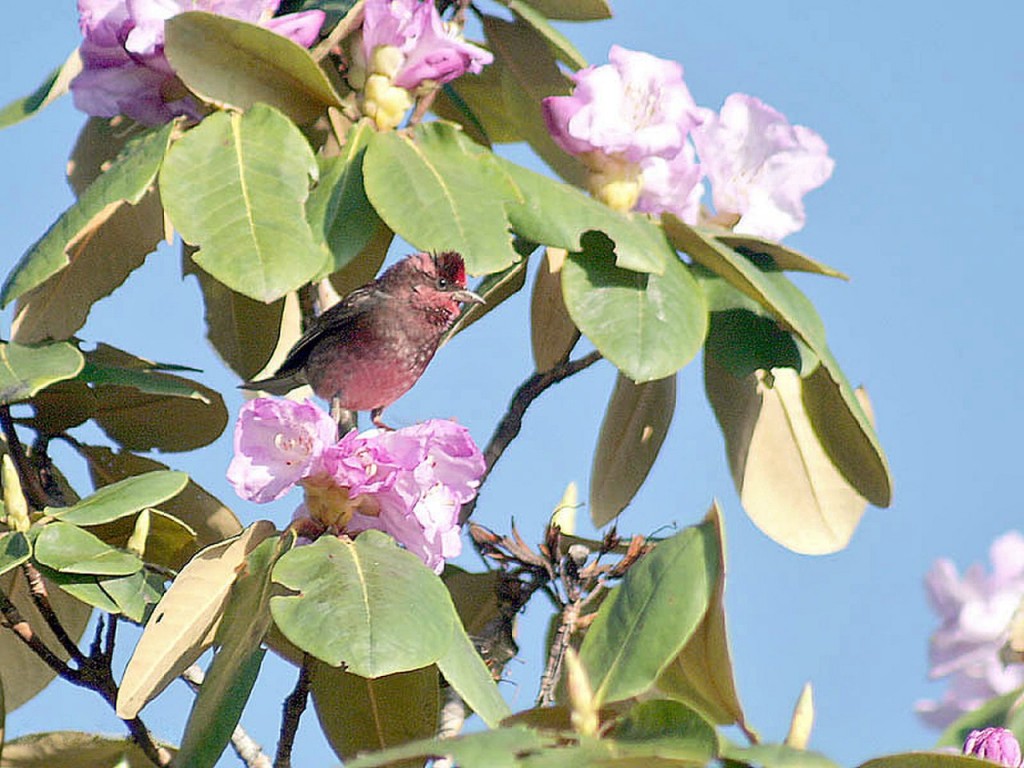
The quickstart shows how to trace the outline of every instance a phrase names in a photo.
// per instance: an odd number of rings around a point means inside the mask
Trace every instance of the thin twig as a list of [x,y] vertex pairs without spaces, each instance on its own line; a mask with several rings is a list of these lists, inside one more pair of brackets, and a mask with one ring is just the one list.
[[304,659],[295,688],[284,701],[282,721],[277,751],[272,768],[291,768],[291,755],[300,719],[307,705],[310,683],[310,678],[307,660]]
[[49,599],[48,590],[41,574],[32,562],[28,561],[22,565],[22,571],[28,583],[30,595],[37,609],[51,631],[70,657],[80,666],[86,661],[86,657],[78,647],[77,643],[70,637],[53,609]]
[[319,62],[323,59],[333,50],[353,31],[362,24],[364,12],[365,0],[358,0],[338,23],[326,38],[319,43],[311,52],[313,59]]
[[[236,725],[231,737],[232,748],[248,768],[273,768],[269,756],[264,753],[261,746],[247,733],[241,725]],[[198,692],[204,681],[205,677],[204,673],[198,665],[194,664],[181,673],[181,678],[186,682],[193,692]]]
[[561,673],[561,669],[565,654],[578,619],[581,601],[577,600],[566,605],[563,610],[558,628],[552,642],[544,672],[541,679],[540,688],[537,700],[537,706],[549,706],[555,703],[555,692]]
[[16,433],[8,404],[2,404],[0,408],[0,426],[7,443],[7,450],[16,469],[24,493],[29,504],[36,509],[42,509],[47,506],[57,506],[43,486],[37,474],[32,468],[23,446]]
[[77,674],[76,670],[71,668],[45,645],[42,639],[34,632],[28,621],[23,618],[18,609],[4,592],[0,590],[0,616],[2,616],[2,625],[12,630],[16,636],[59,676],[69,679]]
[[[602,358],[601,353],[596,350],[580,358],[565,361],[547,371],[535,373],[523,382],[516,391],[503,417],[497,426],[484,452],[486,468],[479,485],[484,483],[495,465],[509,445],[519,434],[525,412],[536,398],[551,386],[589,367]],[[461,507],[460,523],[466,523],[475,508],[476,498]]]

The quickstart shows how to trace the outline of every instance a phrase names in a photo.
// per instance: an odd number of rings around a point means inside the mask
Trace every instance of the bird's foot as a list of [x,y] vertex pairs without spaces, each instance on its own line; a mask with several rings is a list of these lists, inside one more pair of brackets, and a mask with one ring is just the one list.
[[383,422],[381,418],[383,410],[383,408],[379,408],[371,410],[371,420],[374,425],[380,429],[386,431],[395,431],[393,428]]

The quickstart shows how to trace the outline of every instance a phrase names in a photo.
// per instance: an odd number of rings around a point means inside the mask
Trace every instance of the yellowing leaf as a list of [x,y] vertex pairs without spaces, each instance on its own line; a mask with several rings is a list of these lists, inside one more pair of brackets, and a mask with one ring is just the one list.
[[215,544],[200,552],[183,568],[154,611],[125,670],[117,701],[117,716],[128,719],[135,717],[145,704],[161,691],[186,668],[197,660],[212,643],[232,586],[246,557],[261,542],[277,532],[269,521],[259,521],[236,538]]
[[564,249],[549,247],[536,275],[531,298],[531,347],[537,372],[545,372],[567,359],[580,336],[580,332],[570,317],[562,294],[560,270],[567,253]]
[[821,445],[803,403],[802,390],[805,384],[794,370],[785,368],[774,369],[769,373],[761,371],[739,379],[724,371],[710,355],[705,358],[705,376],[708,395],[724,433],[730,466],[744,509],[753,521],[766,535],[793,551],[805,554],[825,554],[843,549],[849,541],[867,505],[836,468]]

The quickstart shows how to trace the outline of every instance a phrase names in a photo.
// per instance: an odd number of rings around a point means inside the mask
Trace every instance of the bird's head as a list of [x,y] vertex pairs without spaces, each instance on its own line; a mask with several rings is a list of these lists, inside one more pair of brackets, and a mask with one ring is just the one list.
[[415,292],[426,298],[452,304],[463,303],[484,303],[483,298],[466,288],[466,272],[463,258],[458,252],[447,251],[436,254],[418,253],[395,265],[394,269],[402,269],[411,280]]

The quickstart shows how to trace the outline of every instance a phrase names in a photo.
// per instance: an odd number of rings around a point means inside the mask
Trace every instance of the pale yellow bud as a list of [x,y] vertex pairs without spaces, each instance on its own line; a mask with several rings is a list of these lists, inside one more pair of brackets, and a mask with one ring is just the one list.
[[2,481],[4,504],[7,520],[7,524],[10,528],[23,533],[28,531],[31,525],[28,511],[28,507],[16,469],[11,458],[7,453],[2,456]]
[[382,75],[390,81],[394,80],[405,61],[405,54],[395,46],[378,46],[372,52],[369,69],[372,74]]
[[373,74],[367,80],[363,100],[363,111],[365,115],[373,119],[380,130],[392,130],[401,123],[412,104],[412,98],[408,91],[393,85],[389,79],[381,75]]
[[798,699],[794,709],[788,734],[785,740],[786,745],[794,748],[803,750],[807,748],[813,727],[814,717],[814,708],[812,687],[809,681],[804,686]]
[[136,519],[133,531],[127,542],[126,549],[143,558],[145,554],[146,545],[151,525],[151,511],[147,508],[141,511]]
[[567,687],[571,710],[570,720],[575,731],[581,735],[590,736],[597,735],[600,723],[592,689],[585,670],[575,650],[571,646],[566,648],[564,660],[567,677]]
[[591,152],[580,157],[590,170],[587,185],[593,196],[615,210],[627,212],[633,209],[638,201],[641,189],[640,177],[641,171],[639,165],[613,155],[608,155],[598,152]]

